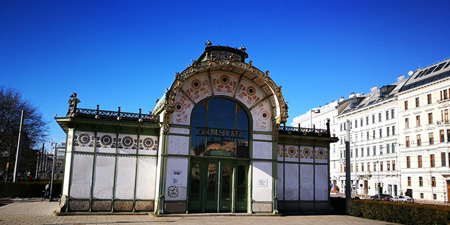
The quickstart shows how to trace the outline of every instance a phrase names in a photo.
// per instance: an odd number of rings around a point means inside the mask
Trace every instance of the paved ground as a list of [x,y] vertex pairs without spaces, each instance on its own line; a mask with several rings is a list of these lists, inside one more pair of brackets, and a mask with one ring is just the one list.
[[83,224],[125,224],[129,225],[134,224],[203,224],[247,224],[252,225],[295,224],[314,225],[321,224],[344,225],[359,225],[372,224],[377,225],[394,224],[390,223],[370,220],[347,216],[338,216],[334,215],[324,216],[214,216],[182,217],[154,217],[150,215],[88,215],[66,216],[51,216],[52,212],[56,209],[58,202],[15,201],[16,202],[0,207],[0,224],[74,224],[78,225]]

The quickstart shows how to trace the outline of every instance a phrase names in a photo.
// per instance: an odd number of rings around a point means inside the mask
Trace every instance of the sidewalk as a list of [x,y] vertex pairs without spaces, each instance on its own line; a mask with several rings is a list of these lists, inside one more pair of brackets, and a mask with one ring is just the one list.
[[337,215],[317,216],[197,216],[190,215],[189,217],[178,216],[174,217],[156,217],[149,215],[96,215],[58,216],[51,216],[52,212],[57,208],[59,202],[16,201],[16,202],[0,207],[0,224],[93,224],[125,224],[129,225],[134,224],[152,224],[152,225],[169,223],[174,224],[246,224],[254,225],[293,224],[315,225],[320,224],[347,225],[366,225],[373,224],[378,225],[395,224],[379,221],[370,220],[354,217]]

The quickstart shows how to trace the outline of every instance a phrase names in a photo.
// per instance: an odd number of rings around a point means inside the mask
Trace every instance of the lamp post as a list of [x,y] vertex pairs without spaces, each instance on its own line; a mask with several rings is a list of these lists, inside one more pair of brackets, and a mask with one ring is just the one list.
[[313,112],[316,113],[320,113],[320,109],[313,109],[311,110],[310,111],[310,116],[311,114],[310,118],[311,124],[311,128],[313,128],[312,119]]

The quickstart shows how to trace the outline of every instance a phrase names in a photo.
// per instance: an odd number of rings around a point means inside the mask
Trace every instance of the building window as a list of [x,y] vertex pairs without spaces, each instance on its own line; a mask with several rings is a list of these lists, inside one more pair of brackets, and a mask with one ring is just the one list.
[[395,112],[393,108],[391,111],[391,119],[395,118]]
[[415,100],[415,107],[419,107],[420,106],[419,101],[419,97],[416,97]]
[[367,171],[370,172],[370,163],[367,163]]
[[364,163],[361,163],[361,172],[364,172]]
[[383,171],[383,162],[381,160],[380,165],[380,171]]
[[358,125],[357,120],[356,119],[354,122],[355,126],[356,129]]
[[443,142],[445,142],[444,130],[440,130],[440,140],[441,144]]
[[437,194],[433,194],[433,199],[436,200],[437,200]]
[[376,146],[373,146],[373,154],[375,157],[376,153]]
[[361,148],[361,157],[365,156],[364,155],[364,150],[365,149]]
[[369,136],[369,131],[367,131],[367,140],[371,139],[369,138],[370,134]]
[[389,154],[390,152],[390,144],[388,144],[390,143],[386,144],[386,153]]
[[379,122],[382,122],[382,113],[379,113]]
[[450,129],[447,129],[447,141],[450,142]]
[[449,121],[449,113],[448,109],[444,109],[446,110],[441,110],[441,121],[444,123],[448,123]]
[[395,171],[395,161],[392,161],[392,171]]
[[376,164],[377,163],[373,162],[373,171],[377,171]]
[[429,94],[427,96],[427,102],[428,104],[432,104],[432,96],[433,95]]
[[392,126],[392,135],[395,135],[395,126]]
[[376,131],[374,129],[373,131],[372,134],[373,132],[373,137],[371,138],[375,139],[376,137]]
[[[367,156],[370,156],[370,147],[367,147]],[[449,154],[450,154],[450,153],[449,152]]]
[[424,194],[422,193],[420,193],[420,198],[423,199],[424,198]]
[[405,118],[405,129],[408,129],[409,127],[409,118]]
[[420,115],[417,115],[416,118],[416,127],[420,127]]
[[353,172],[353,164],[351,162],[350,167],[351,165],[350,171]]
[[431,180],[431,183],[432,187],[436,187],[436,178],[433,176]]
[[380,155],[383,155],[383,152],[382,147],[384,146],[380,145]]
[[421,177],[419,177],[419,186],[422,187],[423,185],[423,178]]
[[392,153],[395,153],[395,143],[393,143],[391,144],[392,148]]
[[433,114],[432,113],[428,113],[428,124],[433,124]]
[[355,166],[355,172],[358,172],[358,163],[356,163]]
[[433,168],[435,167],[435,156],[436,155],[432,154],[430,156],[430,167]]
[[446,154],[445,153],[441,153],[441,166],[444,167],[446,166]]
[[386,129],[387,133],[386,131],[387,134],[385,135],[390,136],[390,127],[387,127]]
[[422,168],[422,157],[420,154],[418,157],[418,168]]
[[362,128],[363,124],[363,119],[361,117],[360,121],[360,125]]
[[369,125],[369,117],[367,115],[366,120],[366,125]]
[[432,145],[434,144],[434,140],[433,133],[429,133],[429,144]]
[[390,161],[387,161],[387,165],[386,163],[387,167],[387,171],[390,171]]
[[358,148],[356,148],[355,153],[355,157],[358,157]]
[[380,127],[379,132],[379,137],[382,138],[382,129]]
[[406,164],[407,168],[410,168],[410,156],[407,156],[406,159]]
[[408,110],[408,101],[404,101],[404,110]]
[[389,111],[384,112],[386,113],[386,120],[390,119],[389,118]]
[[405,139],[405,145],[406,147],[410,147],[410,143],[409,136],[406,136]]
[[447,90],[443,90],[443,97],[445,98],[442,99],[441,97],[441,100],[446,100],[448,99]]
[[421,135],[419,134],[416,136],[417,146],[421,146]]
[[344,165],[340,164],[340,173],[343,173],[343,166]]
[[411,177],[407,177],[407,182],[408,186],[411,186]]
[[372,115],[372,124],[375,124],[375,115]]

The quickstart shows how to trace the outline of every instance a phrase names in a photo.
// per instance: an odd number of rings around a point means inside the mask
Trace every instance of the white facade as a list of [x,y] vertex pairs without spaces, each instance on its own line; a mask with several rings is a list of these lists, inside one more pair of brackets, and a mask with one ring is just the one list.
[[422,201],[427,202],[448,202],[450,182],[449,177],[450,126],[448,116],[450,108],[450,100],[449,96],[450,92],[450,60],[447,60],[420,70],[416,70],[412,76],[398,96],[399,119],[400,133],[399,141],[400,145],[400,167],[402,174],[402,187],[418,202]]

